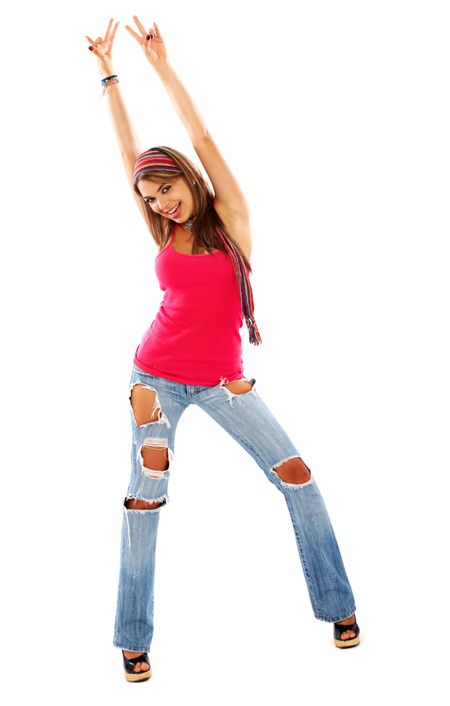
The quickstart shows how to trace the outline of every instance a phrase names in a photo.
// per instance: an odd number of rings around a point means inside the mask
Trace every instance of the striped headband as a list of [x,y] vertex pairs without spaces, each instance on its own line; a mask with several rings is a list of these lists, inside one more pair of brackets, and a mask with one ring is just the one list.
[[140,154],[136,160],[133,173],[133,181],[136,182],[140,175],[151,170],[155,170],[164,171],[172,173],[182,173],[182,171],[178,165],[173,159],[156,148],[152,148]]

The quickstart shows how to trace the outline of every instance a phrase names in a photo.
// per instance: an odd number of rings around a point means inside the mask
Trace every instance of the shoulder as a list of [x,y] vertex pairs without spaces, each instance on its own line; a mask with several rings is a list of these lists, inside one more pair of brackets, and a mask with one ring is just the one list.
[[249,261],[251,260],[252,240],[250,226],[250,220],[248,212],[242,213],[225,208],[216,198],[213,205],[216,211],[230,236],[237,242]]

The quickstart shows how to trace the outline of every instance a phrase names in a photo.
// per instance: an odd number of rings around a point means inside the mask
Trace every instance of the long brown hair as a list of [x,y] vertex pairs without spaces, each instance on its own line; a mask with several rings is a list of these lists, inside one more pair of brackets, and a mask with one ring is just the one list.
[[[138,188],[139,183],[143,178],[160,183],[171,183],[182,175],[185,179],[193,197],[195,218],[193,218],[191,234],[193,234],[192,255],[198,254],[200,248],[204,248],[209,252],[214,249],[219,249],[228,254],[223,242],[216,232],[215,227],[219,227],[224,236],[231,242],[241,255],[247,268],[251,272],[251,264],[236,241],[227,231],[223,222],[214,207],[214,194],[200,171],[194,163],[179,151],[165,146],[157,146],[156,149],[172,158],[181,170],[179,174],[151,168],[141,171],[134,183],[134,189],[139,196],[143,198]],[[149,228],[152,235],[160,250],[167,243],[171,230],[172,222],[152,210],[151,206],[144,201]]]

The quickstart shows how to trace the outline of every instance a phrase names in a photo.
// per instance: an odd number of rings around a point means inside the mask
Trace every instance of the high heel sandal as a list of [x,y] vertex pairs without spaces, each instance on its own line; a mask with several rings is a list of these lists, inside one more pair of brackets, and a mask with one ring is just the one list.
[[[360,633],[360,629],[357,623],[355,617],[355,622],[349,625],[334,623],[334,638],[336,647],[341,648],[354,647],[360,643],[359,635]],[[355,637],[342,640],[342,634],[348,630],[355,632]]]
[[[126,658],[122,649],[122,653],[125,671],[125,676],[128,681],[132,682],[146,680],[152,676],[151,672],[151,668],[148,655],[146,652],[133,658]],[[135,666],[140,662],[144,662],[149,665],[149,669],[144,671],[137,672],[133,671]]]

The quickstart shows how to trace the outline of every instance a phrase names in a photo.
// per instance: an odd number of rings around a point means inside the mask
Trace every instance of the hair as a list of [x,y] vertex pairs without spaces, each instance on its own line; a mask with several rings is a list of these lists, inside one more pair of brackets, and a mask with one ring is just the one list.
[[150,231],[158,247],[162,249],[167,243],[175,223],[155,212],[144,200],[138,187],[140,180],[149,180],[159,183],[171,183],[181,176],[185,179],[194,199],[194,213],[191,230],[193,236],[192,255],[198,254],[199,248],[205,248],[209,254],[214,249],[223,251],[233,262],[241,297],[242,310],[250,335],[250,342],[256,345],[262,342],[253,314],[253,296],[248,274],[252,272],[250,263],[237,242],[227,231],[223,222],[214,207],[214,193],[196,165],[178,150],[165,146],[158,146],[145,151],[137,157],[133,174],[133,188],[144,203],[146,217]]
[[[243,258],[247,268],[252,272],[250,263],[238,244],[227,231],[222,221],[214,208],[214,195],[209,185],[198,168],[185,156],[177,150],[167,147],[151,148],[166,154],[174,160],[179,168],[179,172],[174,171],[170,172],[152,167],[140,171],[134,181],[134,190],[142,199],[142,195],[138,187],[139,182],[146,179],[160,183],[166,182],[171,183],[180,177],[184,177],[191,192],[194,202],[194,214],[191,232],[193,236],[192,249],[192,254],[198,254],[199,249],[203,247],[209,252],[213,249],[220,249],[226,253],[225,246],[215,230],[215,226],[219,227],[228,240],[232,242]],[[168,219],[153,211],[150,205],[144,201],[152,235],[159,248],[163,248],[167,241],[171,231],[172,222]]]

